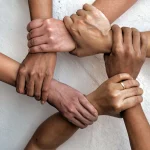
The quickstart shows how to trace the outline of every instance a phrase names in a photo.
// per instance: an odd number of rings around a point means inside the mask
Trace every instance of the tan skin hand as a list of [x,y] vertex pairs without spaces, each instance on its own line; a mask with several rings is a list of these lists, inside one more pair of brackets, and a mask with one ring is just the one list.
[[41,53],[37,54],[28,54],[20,66],[17,77],[16,86],[17,92],[24,94],[26,94],[31,97],[33,97],[33,96],[38,100],[42,100],[42,103],[46,102],[48,97],[49,87],[49,85],[53,76],[56,60],[55,54],[51,53],[46,53],[44,54]]
[[83,10],[79,10],[78,9],[77,14],[74,14],[70,17],[65,17],[64,20],[65,25],[68,30],[72,36],[76,43],[76,49],[72,52],[71,53],[80,57],[92,55],[97,54],[101,52],[102,53],[108,51],[109,53],[110,49],[110,46],[107,44],[112,42],[107,42],[110,40],[109,31],[111,27],[109,22],[107,19],[98,9],[91,5],[86,4],[83,6]]
[[49,91],[48,102],[59,110],[64,117],[67,118],[68,121],[81,128],[84,128],[96,121],[98,117],[98,113],[96,109],[93,106],[86,98],[85,96],[78,91],[67,85],[59,82],[55,80],[52,80]]
[[68,32],[63,22],[63,21],[51,18],[52,19],[37,19],[30,22],[27,28],[29,32],[29,33],[27,37],[29,41],[28,44],[29,49],[30,53],[45,52],[58,52],[70,51],[74,49],[75,49],[75,43]]
[[109,54],[105,54],[104,57],[106,66],[106,70],[109,78],[119,73],[128,73],[134,78],[136,78],[145,60],[147,51],[147,38],[136,29],[132,28],[123,27],[122,30],[119,26],[115,25],[112,27],[113,37],[113,43],[112,52]]
[[[139,89],[139,85],[138,81],[134,80],[133,79],[129,74],[125,74],[119,74],[115,76],[114,76],[106,81],[96,90],[92,93],[90,94],[93,95],[93,101],[95,101],[95,109],[96,107],[100,115],[108,115],[116,117],[119,113],[138,104],[142,102],[142,100],[143,100],[141,96],[143,93],[143,91],[140,87]],[[124,86],[125,84],[126,89],[123,89],[122,84],[121,86],[120,82],[123,82]]]

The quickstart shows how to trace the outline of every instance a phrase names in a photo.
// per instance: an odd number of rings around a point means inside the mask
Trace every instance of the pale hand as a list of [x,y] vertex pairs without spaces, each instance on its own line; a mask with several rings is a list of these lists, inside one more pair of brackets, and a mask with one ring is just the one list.
[[63,21],[51,18],[52,19],[37,19],[30,22],[27,28],[29,32],[28,37],[27,37],[29,41],[28,42],[29,51],[30,53],[47,52],[66,52],[71,51],[75,49],[75,43],[66,28],[63,22]]

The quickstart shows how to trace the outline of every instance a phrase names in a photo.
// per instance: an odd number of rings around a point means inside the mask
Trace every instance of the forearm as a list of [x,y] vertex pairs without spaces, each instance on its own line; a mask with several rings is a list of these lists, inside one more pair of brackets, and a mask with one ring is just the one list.
[[[53,150],[57,149],[60,145],[67,141],[79,128],[74,125],[66,120],[60,113],[57,113],[50,117],[43,123],[42,123],[36,131],[26,147],[25,150],[42,150],[44,149],[49,150]],[[95,106],[92,100],[93,98],[92,94],[91,94],[87,96],[87,99]]]
[[149,150],[150,146],[150,141],[149,143],[150,135],[150,127],[148,122],[142,109],[141,105],[139,105],[135,107],[130,109],[126,110],[123,114],[124,121],[126,126],[129,137],[132,150]]
[[52,0],[28,0],[30,12],[31,20],[36,19],[42,18],[44,19],[51,18],[52,16]]
[[19,63],[2,54],[1,52],[0,55],[0,63],[1,61],[0,66],[0,73],[1,71],[0,76],[0,81],[2,81],[9,84],[13,86],[15,86],[15,82],[16,80],[17,74],[19,67]]
[[110,22],[111,23],[113,22],[119,17],[133,5],[137,0],[112,0],[114,1],[110,0],[97,0],[92,4],[96,7],[103,12]]

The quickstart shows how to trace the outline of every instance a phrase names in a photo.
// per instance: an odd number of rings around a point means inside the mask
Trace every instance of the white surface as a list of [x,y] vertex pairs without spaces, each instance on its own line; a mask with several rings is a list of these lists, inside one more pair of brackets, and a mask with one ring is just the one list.
[[[56,110],[49,106],[48,105],[42,106],[33,99],[17,94],[14,88],[0,82],[0,150],[23,150],[23,149],[39,124],[56,111]],[[59,148],[59,150],[126,150],[130,149],[128,140],[124,124],[122,120],[109,117],[99,117],[99,120],[93,125],[84,130],[80,130],[68,141]],[[1,52],[21,62],[27,53],[26,40],[26,26],[29,21],[29,16],[27,0],[0,0],[0,52]],[[76,88],[84,93],[88,93],[90,92],[106,79],[106,77],[103,60],[101,55],[94,56],[81,59],[75,57],[68,54],[59,54],[55,78]],[[150,30],[150,0],[139,0],[132,8],[117,21],[119,25],[135,27],[142,31],[143,30]],[[86,2],[90,3],[94,0],[54,0],[54,14],[55,18],[62,18],[66,15],[69,15],[73,13],[82,6]],[[150,82],[150,60],[147,60],[138,79],[145,90],[143,108],[149,120],[150,120],[150,92],[149,88]]]

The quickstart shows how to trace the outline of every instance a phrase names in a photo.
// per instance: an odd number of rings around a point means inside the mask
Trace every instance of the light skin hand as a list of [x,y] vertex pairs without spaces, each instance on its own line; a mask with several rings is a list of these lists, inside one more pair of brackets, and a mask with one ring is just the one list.
[[[143,93],[143,91],[140,87],[139,89],[139,85],[138,81],[134,80],[133,79],[129,74],[123,73],[125,74],[119,74],[114,76],[108,80],[103,83],[97,90],[90,94],[94,95],[93,96],[93,100],[96,103],[95,108],[97,108],[98,111],[100,115],[108,115],[116,117],[118,115],[123,111],[134,106],[139,103],[142,102],[142,98],[141,96]],[[125,91],[120,83],[121,81],[125,86],[126,87]]]
[[70,17],[65,17],[64,20],[65,25],[68,30],[72,36],[76,43],[76,49],[72,52],[71,53],[80,57],[92,55],[100,53],[103,53],[107,51],[110,51],[110,47],[108,44],[110,39],[109,32],[111,28],[110,24],[108,20],[98,9],[91,5],[86,4],[83,6],[83,10],[79,10],[78,9],[77,14],[74,14]]
[[115,25],[112,27],[113,39],[113,43],[112,52],[109,54],[105,54],[104,56],[106,68],[106,71],[109,78],[119,73],[128,73],[134,78],[136,78],[137,77],[144,62],[146,57],[147,49],[147,38],[141,33],[136,29],[132,28],[123,27],[122,30],[119,26]]
[[28,44],[29,49],[30,53],[45,52],[66,52],[75,49],[75,43],[71,37],[64,24],[63,21],[51,18],[52,19],[37,19],[30,22],[27,28],[29,32],[28,36],[27,37],[29,41]]
[[47,100],[48,96],[49,85],[51,80],[53,76],[55,66],[56,62],[56,55],[51,53],[47,53],[43,54],[39,53],[40,54],[28,54],[27,56],[22,63],[19,68],[16,82],[16,86],[17,92],[24,94],[26,94],[31,97],[33,97],[33,96],[38,100],[42,100],[42,104],[43,103]]
[[97,120],[98,116],[98,112],[97,111],[86,98],[85,96],[78,91],[67,85],[59,82],[55,80],[51,80],[53,81],[50,84],[49,94],[48,98],[48,102],[59,110],[64,117],[68,119],[68,121],[81,128],[84,128],[88,126],[89,125],[93,124],[93,122]]

